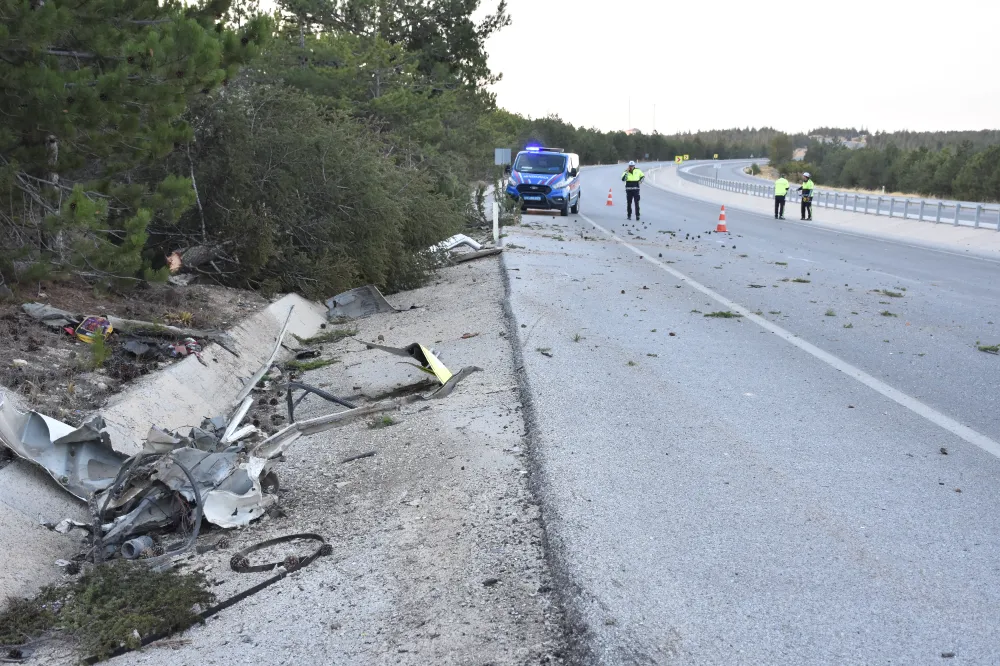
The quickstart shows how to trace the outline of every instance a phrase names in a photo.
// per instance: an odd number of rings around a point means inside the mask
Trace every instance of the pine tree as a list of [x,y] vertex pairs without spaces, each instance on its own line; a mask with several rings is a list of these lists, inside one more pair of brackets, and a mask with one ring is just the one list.
[[239,65],[254,55],[267,24],[262,18],[245,24],[238,35],[222,23],[231,1],[212,0],[188,7],[178,1],[136,0],[0,0],[0,111],[5,119],[0,131],[0,208],[18,215],[0,219],[0,270],[10,271],[15,258],[48,263],[106,280],[150,277],[151,261],[142,257],[151,220],[173,221],[195,201],[191,180],[173,175],[150,182],[144,171],[191,141],[192,131],[182,117],[191,96],[207,94],[227,81]]

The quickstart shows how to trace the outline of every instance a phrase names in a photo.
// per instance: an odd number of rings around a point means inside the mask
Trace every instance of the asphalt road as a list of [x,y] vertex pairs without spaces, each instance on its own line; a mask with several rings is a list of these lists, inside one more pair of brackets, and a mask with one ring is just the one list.
[[[974,226],[976,218],[976,206],[981,205],[980,222],[983,227],[995,229],[1000,219],[1000,208],[997,204],[979,204],[975,202],[930,198],[906,197],[885,195],[880,203],[877,195],[870,195],[866,203],[864,195],[859,195],[857,212],[864,212],[866,204],[871,215],[878,209],[881,215],[901,218],[905,216],[911,219],[920,220],[920,201],[926,202],[923,212],[923,221],[936,222],[938,201],[942,203],[941,223],[954,223],[955,203],[960,203],[962,208],[959,212],[960,225]],[[766,164],[766,160],[735,160],[701,161],[690,162],[680,167],[679,172],[683,178],[688,174],[713,179],[752,183],[772,188],[773,181],[745,173],[743,169],[755,162]],[[853,195],[849,194],[845,197],[842,193],[836,207],[853,212],[855,204]],[[817,196],[826,190],[822,187],[816,187]],[[910,202],[907,208],[906,201]]]
[[[510,304],[523,353],[535,464],[549,539],[577,634],[575,662],[607,664],[995,664],[1000,662],[1000,635],[995,631],[1000,607],[1000,358],[976,347],[1000,343],[1000,263],[846,235],[739,211],[728,211],[729,234],[714,234],[719,207],[645,187],[642,224],[624,226],[624,194],[617,168],[585,169],[583,214],[569,217],[527,216],[523,228],[506,230]],[[705,317],[724,310],[746,315],[738,318]],[[610,186],[616,207],[603,206]]]

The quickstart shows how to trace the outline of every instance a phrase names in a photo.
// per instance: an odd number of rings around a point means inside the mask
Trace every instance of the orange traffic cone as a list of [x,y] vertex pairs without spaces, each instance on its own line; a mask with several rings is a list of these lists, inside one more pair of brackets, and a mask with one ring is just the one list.
[[726,225],[726,216],[724,204],[721,209],[716,231],[718,233],[728,233]]
[[609,192],[606,204],[608,206],[613,206],[612,197],[612,188],[609,188]]

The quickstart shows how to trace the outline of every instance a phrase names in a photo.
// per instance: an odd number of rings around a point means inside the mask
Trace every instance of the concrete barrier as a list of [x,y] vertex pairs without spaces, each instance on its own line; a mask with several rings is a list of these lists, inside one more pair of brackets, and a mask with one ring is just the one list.
[[326,307],[293,294],[285,296],[229,331],[235,341],[239,357],[234,356],[217,345],[211,343],[201,355],[208,365],[203,365],[193,356],[142,379],[114,398],[100,412],[106,422],[113,446],[118,451],[131,455],[140,450],[151,426],[155,425],[170,430],[199,425],[203,419],[226,414],[233,406],[233,401],[248,380],[267,360],[290,309],[294,305],[285,343],[294,342],[292,336],[309,337],[315,335],[326,321]]

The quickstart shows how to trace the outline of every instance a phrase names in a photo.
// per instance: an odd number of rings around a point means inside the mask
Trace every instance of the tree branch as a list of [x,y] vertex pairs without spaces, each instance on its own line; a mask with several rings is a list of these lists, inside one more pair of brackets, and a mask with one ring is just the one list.
[[187,155],[189,163],[191,180],[193,189],[196,196],[196,200],[200,216],[201,224],[202,238],[203,242],[207,242],[207,234],[205,216],[204,211],[197,186],[195,175],[195,170],[189,143],[187,146]]

